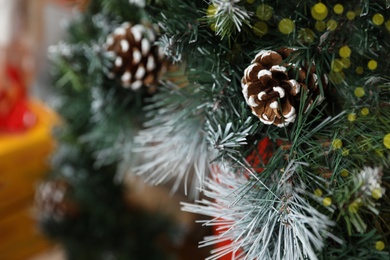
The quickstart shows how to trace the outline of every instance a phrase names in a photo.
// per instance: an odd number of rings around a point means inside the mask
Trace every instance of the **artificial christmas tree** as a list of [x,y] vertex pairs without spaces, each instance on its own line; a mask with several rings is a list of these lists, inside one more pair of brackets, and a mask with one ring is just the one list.
[[[214,246],[209,260],[233,255],[237,259],[387,259],[389,255],[389,201],[390,63],[390,29],[389,2],[384,0],[359,0],[342,3],[335,0],[319,1],[218,0],[204,1],[175,0],[157,1],[94,0],[76,24],[69,27],[71,38],[53,48],[56,85],[64,101],[59,110],[67,120],[68,136],[62,136],[62,142],[74,145],[89,156],[88,162],[96,168],[114,166],[118,176],[137,174],[153,185],[171,185],[173,192],[182,190],[195,201],[183,203],[183,210],[207,216],[202,225],[216,227],[214,235],[205,237],[202,246]],[[146,23],[156,30],[156,37],[146,39],[145,56],[141,56],[142,39],[130,35],[131,27]],[[164,62],[175,69],[159,70],[154,56],[146,53],[156,45],[164,55]],[[154,93],[140,86],[155,83]],[[116,58],[106,51],[107,37],[109,50],[116,50]],[[150,56],[156,62],[146,73]],[[125,65],[124,60],[143,61]],[[120,80],[108,77],[113,71]],[[131,51],[130,56],[125,56],[122,50]],[[145,79],[153,74],[151,81]]]

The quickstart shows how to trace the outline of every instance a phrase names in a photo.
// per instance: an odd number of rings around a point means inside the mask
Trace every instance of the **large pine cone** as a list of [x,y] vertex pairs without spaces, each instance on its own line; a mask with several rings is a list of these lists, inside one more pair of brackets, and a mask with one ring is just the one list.
[[66,181],[62,180],[49,180],[51,181],[46,181],[40,184],[36,192],[35,200],[35,204],[38,211],[38,216],[41,221],[49,220],[53,220],[57,222],[60,222],[67,218],[71,218],[77,216],[79,211],[79,208],[76,203],[69,198],[69,194],[71,186]]
[[298,76],[296,72],[297,70],[294,64],[286,64],[282,62],[293,53],[293,49],[282,49],[278,51],[264,50],[259,52],[255,57],[251,64],[245,70],[242,80],[242,91],[247,103],[251,108],[254,115],[258,116],[262,123],[269,125],[273,124],[279,127],[283,127],[295,121],[296,117],[296,111],[299,109],[300,93],[302,89],[309,91],[309,101],[306,105],[306,109],[311,105],[318,95],[320,91],[318,84],[318,78],[315,72],[315,67],[311,66],[310,72],[305,68],[298,68]]
[[157,84],[161,72],[165,64],[163,56],[158,46],[154,45],[156,35],[152,29],[140,24],[133,25],[129,23],[123,23],[120,27],[116,28],[112,34],[108,36],[106,43],[108,52],[114,56],[114,61],[111,73],[108,74],[110,78],[119,77],[124,88],[130,88],[134,90],[138,89],[142,86],[153,86]]

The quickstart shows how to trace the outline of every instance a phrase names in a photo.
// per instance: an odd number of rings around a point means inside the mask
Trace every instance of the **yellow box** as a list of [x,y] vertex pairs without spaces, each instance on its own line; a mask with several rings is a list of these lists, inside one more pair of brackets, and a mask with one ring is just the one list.
[[33,212],[33,203],[36,185],[49,170],[49,165],[48,160],[50,155],[55,147],[55,141],[52,134],[53,127],[59,123],[59,119],[55,113],[43,104],[37,101],[32,101],[29,105],[30,110],[37,116],[37,121],[35,125],[27,131],[21,133],[7,134],[0,134],[0,260],[5,259],[19,260],[27,259],[33,255],[46,249],[51,245],[38,230],[36,221]]
[[4,134],[0,134],[0,217],[4,210],[21,200],[32,196],[34,192],[34,186],[39,179],[46,173],[49,167],[48,160],[50,154],[54,148],[55,143],[52,134],[52,127],[57,124],[59,120],[55,113],[38,101],[34,101],[29,104],[31,110],[37,117],[37,121],[35,125],[27,131],[22,133]]
[[38,229],[30,206],[26,206],[26,207],[14,212],[9,212],[9,214],[0,218],[0,260],[25,260],[52,247],[53,243],[45,239]]

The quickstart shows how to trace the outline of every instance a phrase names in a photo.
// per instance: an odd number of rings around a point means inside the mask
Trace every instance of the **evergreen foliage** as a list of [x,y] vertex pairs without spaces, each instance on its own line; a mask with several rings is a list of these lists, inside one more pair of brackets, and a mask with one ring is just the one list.
[[[88,9],[69,28],[69,38],[54,49],[55,84],[63,101],[59,109],[66,122],[65,134],[59,139],[76,147],[80,156],[87,154],[96,170],[115,165],[119,175],[128,170],[144,176],[146,181],[157,184],[173,181],[173,191],[177,191],[183,182],[191,197],[197,199],[199,190],[209,198],[183,205],[183,210],[199,213],[214,218],[203,223],[208,226],[224,227],[226,231],[204,239],[201,245],[215,245],[222,241],[232,241],[228,246],[212,250],[211,260],[236,251],[236,259],[389,259],[390,185],[390,12],[388,0],[323,1],[309,0],[291,1],[251,0],[219,1],[161,0],[128,1],[122,0],[92,0]],[[261,50],[276,50],[287,47],[295,50],[285,61],[296,68],[313,66],[318,76],[327,78],[327,83],[319,82],[319,97],[312,103],[308,89],[302,88],[295,122],[283,127],[262,124],[250,110],[243,97],[241,80],[245,69]],[[112,61],[103,48],[106,37],[122,22],[152,24],[158,27],[159,39],[154,43],[160,46],[171,66],[162,76],[156,93],[148,93],[144,88],[136,92],[121,87],[116,80],[111,80],[106,76]],[[259,149],[266,138],[273,151],[265,157]]]
[[78,212],[76,216],[65,218],[59,221],[53,218],[40,218],[40,227],[47,236],[63,244],[68,259],[172,259],[170,253],[159,245],[161,238],[165,236],[172,240],[176,239],[179,232],[168,216],[161,213],[156,215],[130,204],[126,199],[127,187],[122,183],[123,175],[136,158],[131,152],[134,147],[134,136],[144,117],[138,113],[144,105],[143,99],[148,95],[146,91],[134,92],[121,88],[119,83],[108,80],[105,74],[111,62],[109,55],[105,53],[103,45],[108,34],[122,21],[118,15],[134,16],[136,7],[129,11],[128,4],[121,1],[93,1],[85,13],[80,14],[67,25],[68,34],[66,40],[49,48],[49,56],[52,62],[52,77],[58,101],[56,107],[63,121],[55,133],[58,140],[58,149],[51,162],[53,170],[45,181],[66,180],[71,188],[68,195],[77,206]]

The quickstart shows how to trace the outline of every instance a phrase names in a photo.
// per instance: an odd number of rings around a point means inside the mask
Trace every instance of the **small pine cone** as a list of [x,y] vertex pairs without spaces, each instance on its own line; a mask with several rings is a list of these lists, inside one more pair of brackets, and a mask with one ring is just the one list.
[[66,181],[62,180],[52,180],[41,183],[38,187],[35,198],[35,204],[38,211],[39,217],[42,221],[50,219],[55,221],[60,222],[67,218],[71,218],[77,215],[79,210],[77,204],[69,198],[70,185]]
[[154,31],[152,29],[140,24],[134,25],[126,23],[115,29],[113,33],[109,35],[106,41],[107,51],[114,56],[114,61],[111,72],[107,75],[111,78],[119,77],[123,87],[135,90],[139,89],[142,86],[154,86],[158,81],[160,74],[165,67],[165,61],[159,47],[153,44],[156,38]]
[[261,122],[268,125],[273,124],[279,127],[283,127],[295,121],[297,108],[299,108],[300,94],[301,88],[309,91],[309,105],[313,102],[320,92],[314,66],[308,72],[306,68],[299,68],[298,77],[296,74],[296,67],[292,64],[286,64],[282,61],[293,53],[292,49],[285,48],[278,51],[266,50],[260,51],[255,57],[251,64],[245,69],[242,81],[242,92],[247,103],[251,108],[254,115],[258,116]]

